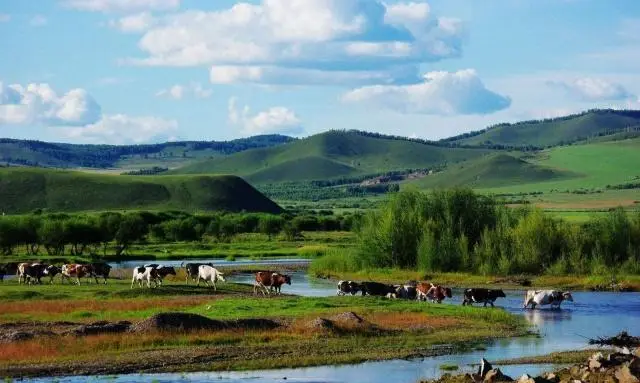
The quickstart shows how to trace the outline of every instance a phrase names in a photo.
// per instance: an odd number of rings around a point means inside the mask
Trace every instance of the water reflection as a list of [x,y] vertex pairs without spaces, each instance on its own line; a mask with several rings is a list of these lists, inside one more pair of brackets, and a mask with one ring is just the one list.
[[544,326],[546,322],[550,322],[569,321],[572,319],[572,311],[569,309],[552,310],[542,309],[531,310],[523,310],[523,315],[526,320],[530,323],[540,328]]

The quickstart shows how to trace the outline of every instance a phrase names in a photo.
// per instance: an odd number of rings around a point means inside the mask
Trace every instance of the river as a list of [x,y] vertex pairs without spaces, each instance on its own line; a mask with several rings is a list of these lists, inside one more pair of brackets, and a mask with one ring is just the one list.
[[[541,337],[533,337],[499,340],[487,345],[487,350],[453,355],[406,360],[396,360],[339,366],[323,366],[307,368],[240,372],[171,374],[148,374],[99,377],[77,377],[24,380],[30,382],[53,382],[77,383],[86,381],[123,382],[207,382],[214,381],[223,383],[274,382],[301,382],[310,383],[314,382],[351,383],[359,382],[382,383],[415,383],[421,379],[439,377],[443,372],[438,368],[445,363],[456,363],[465,371],[472,371],[470,364],[477,363],[483,357],[491,361],[527,356],[542,355],[557,351],[576,350],[587,348],[587,338],[614,335],[621,331],[637,329],[640,322],[640,293],[573,292],[574,302],[565,302],[559,311],[544,309],[522,310],[524,291],[506,291],[507,298],[498,300],[497,306],[524,317],[540,333]],[[284,285],[283,292],[307,296],[333,296],[336,291],[334,283],[309,277],[303,272],[293,272],[291,286]],[[552,369],[551,365],[520,365],[500,367],[507,375],[518,376],[525,372],[532,374]],[[233,282],[252,283],[252,274],[235,274],[228,279]],[[454,298],[444,304],[461,304],[461,290],[454,290]]]

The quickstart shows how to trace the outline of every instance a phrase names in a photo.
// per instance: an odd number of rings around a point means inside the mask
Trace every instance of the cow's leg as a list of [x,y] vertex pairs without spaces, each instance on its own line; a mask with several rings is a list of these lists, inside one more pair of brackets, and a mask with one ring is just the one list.
[[212,280],[212,283],[214,290],[215,293],[217,290],[216,284],[215,281],[215,276]]
[[136,276],[133,276],[131,284],[131,289],[133,289],[135,281],[136,281]]
[[495,307],[494,302],[495,301],[491,301],[488,303],[490,303],[492,308]]
[[200,275],[198,275],[197,280],[197,285],[195,286],[199,286],[200,284],[201,279]]
[[185,285],[188,285],[188,282],[190,275],[188,271],[186,272]]

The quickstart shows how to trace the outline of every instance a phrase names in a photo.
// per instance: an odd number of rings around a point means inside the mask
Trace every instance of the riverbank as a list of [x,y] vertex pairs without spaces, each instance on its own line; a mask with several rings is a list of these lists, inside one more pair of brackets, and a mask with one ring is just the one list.
[[[420,383],[484,383],[507,382],[530,383],[598,383],[604,382],[619,383],[632,383],[640,381],[640,349],[636,348],[640,338],[630,337],[625,333],[621,333],[617,337],[624,336],[636,343],[622,346],[619,350],[587,350],[557,353],[533,358],[521,358],[505,361],[492,363],[483,359],[479,365],[477,372],[455,375],[445,374],[436,380],[423,381]],[[528,364],[550,364],[548,363],[564,366],[552,372],[548,372],[536,377],[526,374],[519,377],[513,377],[506,375],[498,368],[494,368],[495,365]],[[613,346],[605,342],[601,345]]]
[[366,270],[355,272],[337,272],[318,268],[311,265],[310,272],[314,277],[335,280],[376,281],[388,283],[402,283],[413,280],[437,282],[439,284],[454,288],[465,288],[480,287],[510,289],[539,289],[550,288],[574,291],[640,291],[640,275],[617,276],[615,284],[611,282],[611,276],[553,276],[549,275],[533,276],[518,275],[514,276],[488,276],[459,273],[428,273],[410,270],[390,269]]
[[[522,318],[499,310],[428,304],[368,297],[309,298],[288,296],[272,297],[253,297],[250,286],[230,283],[220,283],[215,294],[209,289],[171,283],[157,289],[130,289],[128,281],[110,281],[108,285],[0,286],[0,339],[3,351],[0,355],[0,376],[83,375],[154,372],[215,371],[282,368],[353,363],[446,354],[469,349],[496,338],[526,335],[527,327]],[[155,315],[167,312],[195,314],[224,325],[214,328],[171,329],[151,326],[144,331],[135,330]],[[268,329],[255,325],[266,321],[274,325]]]

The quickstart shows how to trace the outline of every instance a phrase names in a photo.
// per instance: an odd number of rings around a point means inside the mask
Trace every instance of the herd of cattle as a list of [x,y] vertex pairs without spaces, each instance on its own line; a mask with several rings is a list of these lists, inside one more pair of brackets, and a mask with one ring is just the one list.
[[[342,296],[349,294],[354,295],[360,293],[364,296],[368,295],[386,297],[392,299],[402,299],[434,302],[441,303],[447,298],[452,298],[452,289],[428,282],[418,282],[414,281],[401,285],[393,285],[374,282],[339,281],[337,287],[337,295]],[[536,306],[549,305],[553,308],[559,308],[564,300],[574,302],[571,293],[554,290],[528,290],[526,294],[523,308],[530,307],[534,310]],[[472,305],[476,303],[483,303],[485,307],[489,304],[493,307],[495,301],[499,298],[506,298],[504,291],[499,289],[471,288],[463,291],[463,305]]]
[[[66,264],[59,266],[42,263],[17,263],[0,265],[0,280],[7,274],[17,274],[19,284],[42,284],[42,278],[49,277],[49,283],[53,283],[54,277],[60,275],[61,283],[70,282],[73,278],[75,284],[81,285],[81,278],[94,279],[97,285],[99,277],[106,284],[112,267],[105,262],[84,264]],[[391,298],[434,302],[441,303],[447,298],[452,298],[452,289],[428,282],[418,282],[414,281],[400,285],[394,285],[372,282],[339,281],[337,287],[337,295],[358,294]],[[147,264],[133,269],[131,288],[137,283],[140,288],[145,284],[149,288],[162,286],[163,279],[169,275],[177,276],[175,267],[154,264]],[[225,282],[223,274],[210,263],[187,263],[183,265],[186,275],[185,283],[188,284],[190,280],[196,282],[198,286],[203,282],[217,291],[216,282]],[[558,309],[564,300],[574,302],[571,293],[554,290],[528,290],[525,297],[524,308],[548,305]],[[291,285],[291,276],[271,271],[260,271],[255,273],[254,294],[260,292],[264,295],[273,293],[280,294],[284,284]],[[463,305],[472,305],[476,303],[483,303],[485,307],[489,304],[493,307],[496,299],[507,297],[501,289],[471,288],[463,291]]]

